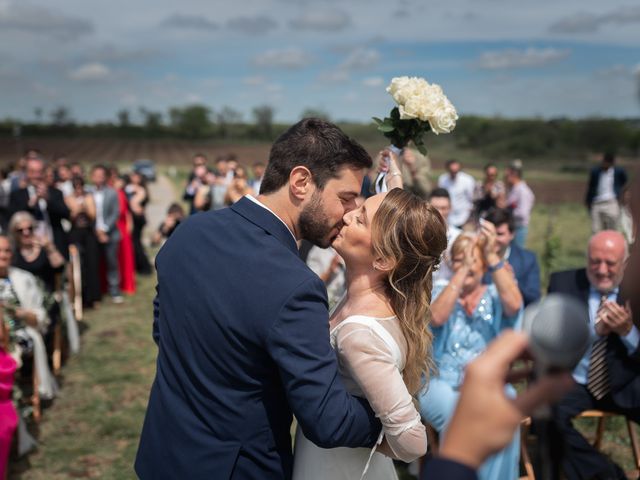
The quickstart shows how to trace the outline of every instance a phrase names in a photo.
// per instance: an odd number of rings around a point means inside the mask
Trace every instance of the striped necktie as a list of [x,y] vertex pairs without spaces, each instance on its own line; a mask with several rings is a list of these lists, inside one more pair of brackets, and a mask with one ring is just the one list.
[[[607,340],[608,336],[603,336],[593,343],[587,379],[587,389],[593,395],[596,400],[600,400],[610,392],[609,375],[606,360],[606,354]],[[601,298],[596,316],[596,320],[599,316],[602,308],[608,297],[604,294]]]

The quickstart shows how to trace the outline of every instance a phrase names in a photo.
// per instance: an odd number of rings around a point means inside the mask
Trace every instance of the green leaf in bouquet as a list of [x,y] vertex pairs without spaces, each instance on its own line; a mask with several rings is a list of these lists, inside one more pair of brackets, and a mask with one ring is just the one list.
[[382,124],[378,126],[378,130],[384,133],[387,133],[392,132],[397,129],[393,126],[393,125],[385,123]]
[[422,154],[426,156],[427,154],[427,149],[423,142],[419,144],[416,144],[416,147],[418,151]]
[[378,125],[381,125],[383,122],[384,121],[377,117],[372,117],[373,121]]
[[400,113],[398,107],[394,107],[391,111],[390,115],[393,120],[400,120]]

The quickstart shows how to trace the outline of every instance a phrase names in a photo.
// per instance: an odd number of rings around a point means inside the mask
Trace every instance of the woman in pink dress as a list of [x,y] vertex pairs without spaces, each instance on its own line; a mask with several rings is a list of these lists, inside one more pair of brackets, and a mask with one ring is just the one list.
[[12,391],[15,371],[17,366],[16,362],[7,351],[6,347],[8,344],[8,333],[4,323],[3,317],[0,313],[0,479],[6,478],[8,466],[8,459],[12,441],[18,422],[18,418],[12,400]]

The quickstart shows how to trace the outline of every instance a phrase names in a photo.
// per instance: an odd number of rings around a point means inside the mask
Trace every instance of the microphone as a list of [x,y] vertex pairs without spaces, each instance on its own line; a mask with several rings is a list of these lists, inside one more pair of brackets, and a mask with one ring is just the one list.
[[[590,343],[589,314],[586,305],[569,296],[555,293],[547,295],[544,299],[530,305],[525,309],[523,321],[523,330],[529,337],[530,351],[534,358],[536,377],[563,370],[573,370],[585,353]],[[564,437],[551,418],[551,411],[549,407],[544,407],[535,412],[533,418],[536,431],[539,439],[538,450],[533,462],[537,477],[547,480],[559,480],[561,476],[561,467],[564,450]]]
[[553,293],[527,307],[524,312],[523,323],[523,330],[529,337],[530,350],[534,358],[538,375],[560,370],[573,370],[585,353],[590,343],[589,316],[587,306],[574,298],[563,294]]

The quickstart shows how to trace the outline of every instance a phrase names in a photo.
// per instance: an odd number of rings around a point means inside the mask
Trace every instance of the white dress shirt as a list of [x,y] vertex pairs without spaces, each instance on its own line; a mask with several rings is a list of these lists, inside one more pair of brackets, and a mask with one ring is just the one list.
[[475,181],[472,176],[464,172],[460,171],[456,175],[455,179],[452,179],[449,173],[442,174],[439,178],[438,182],[438,186],[447,190],[450,196],[451,202],[451,210],[448,219],[449,224],[455,226],[461,226],[466,223],[473,208],[473,202],[475,186]]

